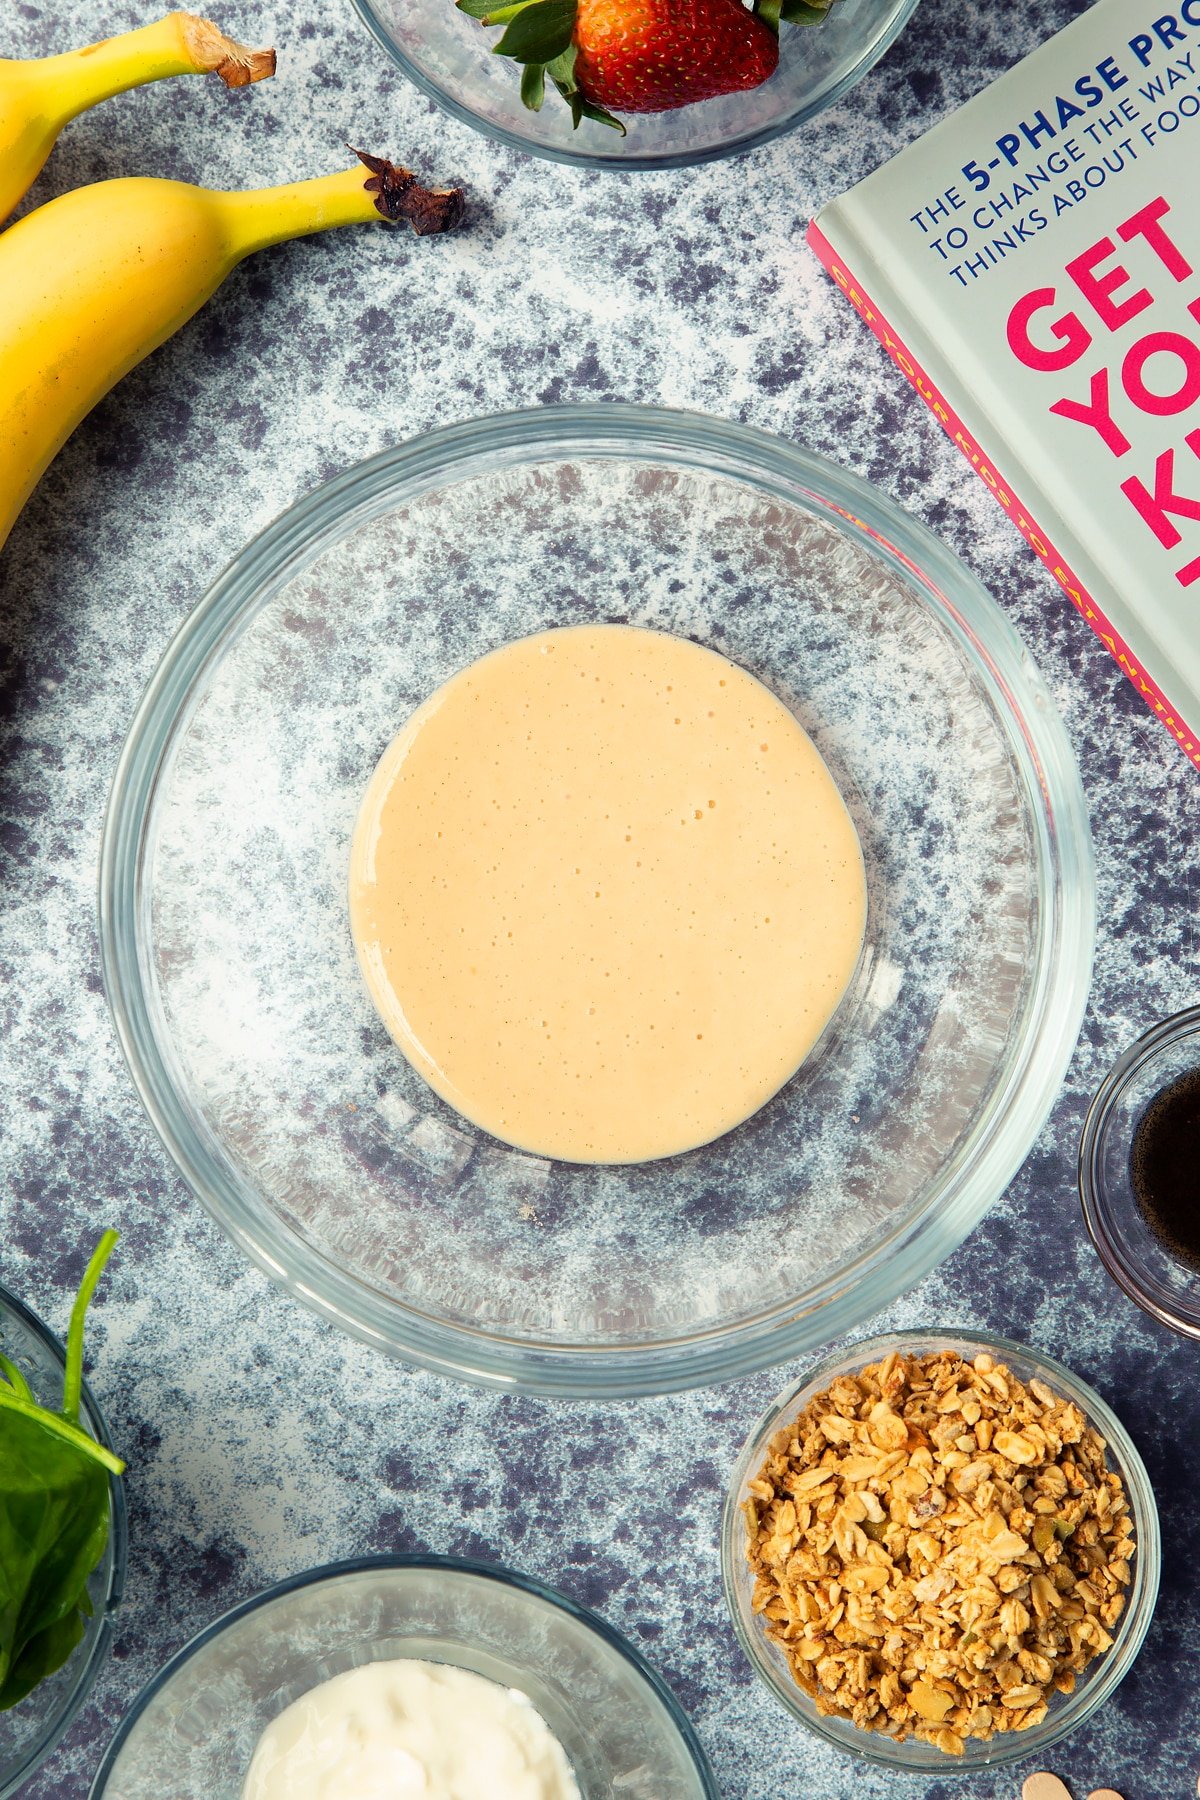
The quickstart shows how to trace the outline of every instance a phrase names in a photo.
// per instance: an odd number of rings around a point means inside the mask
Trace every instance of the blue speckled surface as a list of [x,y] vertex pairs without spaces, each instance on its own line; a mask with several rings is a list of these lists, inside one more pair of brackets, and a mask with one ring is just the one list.
[[[1105,1714],[1051,1757],[1080,1800],[1102,1784],[1133,1800],[1185,1800],[1200,1770],[1198,1350],[1138,1316],[1109,1283],[1081,1232],[1072,1175],[1086,1100],[1114,1055],[1148,1022],[1198,997],[1194,881],[1197,780],[828,284],[800,239],[806,217],[1080,8],[930,0],[883,65],[816,125],[740,162],[661,176],[590,175],[518,157],[439,117],[387,67],[343,0],[237,9],[228,27],[282,49],[278,80],[235,97],[193,81],[119,98],[71,127],[34,197],[107,175],[153,171],[235,186],[335,167],[348,135],[467,186],[480,204],[472,231],[432,244],[367,229],[280,248],[238,271],[205,312],[125,383],[78,432],[28,507],[0,564],[4,707],[0,946],[0,1277],[61,1327],[84,1254],[102,1221],[124,1227],[124,1250],[93,1316],[94,1386],[130,1459],[132,1563],[116,1656],[67,1742],[28,1789],[28,1800],[82,1800],[107,1738],[138,1688],[181,1643],[230,1604],[294,1569],[373,1548],[432,1548],[512,1561],[595,1606],[647,1652],[691,1710],[728,1800],[1016,1799],[1021,1775],[899,1784],[813,1748],[754,1684],[723,1616],[715,1559],[720,1493],[748,1424],[794,1369],[664,1402],[570,1407],[476,1394],[382,1361],[301,1311],[235,1255],[169,1170],[122,1068],[100,988],[94,917],[95,860],[107,787],[133,706],[169,635],[234,548],[314,483],[362,455],[435,424],[542,399],[636,398],[693,406],[792,435],[869,476],[946,538],[990,586],[1036,651],[1080,753],[1097,846],[1101,927],[1095,993],[1066,1086],[1025,1170],[964,1248],[882,1322],[974,1321],[1059,1353],[1107,1396],[1135,1432],[1158,1488],[1166,1537],[1163,1598],[1141,1661]],[[0,49],[26,55],[142,22],[151,9],[122,0],[80,0],[68,31],[50,6],[4,0]]]

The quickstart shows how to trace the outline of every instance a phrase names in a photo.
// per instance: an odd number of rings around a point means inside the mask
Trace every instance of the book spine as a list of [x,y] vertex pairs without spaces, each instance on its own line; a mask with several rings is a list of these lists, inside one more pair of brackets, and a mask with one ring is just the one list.
[[1156,684],[1135,659],[1122,638],[1073,569],[1051,541],[946,398],[829,241],[817,222],[810,224],[806,240],[843,293],[944,428],[946,432],[1136,688],[1191,761],[1200,768],[1200,737],[1189,729]]

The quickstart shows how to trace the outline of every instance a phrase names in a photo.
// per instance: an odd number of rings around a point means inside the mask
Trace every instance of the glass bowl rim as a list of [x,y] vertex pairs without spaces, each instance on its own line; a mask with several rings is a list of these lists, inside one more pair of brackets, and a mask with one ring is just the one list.
[[[85,1703],[109,1651],[114,1630],[114,1616],[123,1599],[128,1559],[128,1521],[123,1479],[113,1474],[110,1478],[110,1525],[111,1569],[97,1629],[90,1648],[60,1711],[34,1742],[23,1764],[6,1778],[0,1771],[0,1800],[16,1794],[52,1754]],[[60,1365],[65,1367],[65,1346],[55,1332],[24,1302],[0,1282],[0,1319],[7,1313],[29,1330]],[[107,1449],[116,1453],[108,1420],[85,1378],[81,1390],[83,1407],[99,1441]]]
[[381,1553],[339,1560],[289,1576],[226,1611],[186,1642],[140,1690],[110,1743],[89,1790],[89,1800],[102,1800],[117,1759],[149,1704],[190,1660],[225,1630],[267,1604],[304,1588],[358,1574],[415,1569],[436,1569],[481,1578],[516,1589],[570,1616],[617,1651],[632,1667],[663,1706],[690,1759],[708,1800],[721,1800],[709,1761],[693,1725],[670,1686],[624,1635],[595,1612],[536,1577],[478,1559],[428,1553]]
[[[1059,1359],[1035,1347],[981,1329],[938,1325],[927,1329],[903,1329],[866,1336],[833,1349],[771,1401],[753,1425],[737,1457],[722,1509],[720,1554],[723,1592],[735,1635],[758,1680],[798,1723],[841,1754],[904,1774],[965,1777],[1014,1764],[1040,1754],[1079,1728],[1111,1697],[1137,1658],[1152,1621],[1161,1579],[1162,1539],[1156,1497],[1145,1463],[1123,1423],[1101,1395]],[[810,1717],[787,1686],[754,1632],[747,1629],[734,1593],[734,1565],[742,1556],[739,1491],[768,1439],[795,1410],[801,1397],[843,1372],[852,1372],[895,1350],[933,1346],[943,1341],[959,1349],[1037,1365],[1038,1374],[1079,1405],[1088,1423],[1099,1429],[1125,1482],[1137,1536],[1133,1576],[1111,1650],[1095,1662],[1096,1677],[1073,1696],[1038,1727],[980,1742],[980,1751],[955,1758],[927,1747],[929,1760],[904,1764],[880,1746],[891,1742],[876,1733],[861,1731],[862,1744],[835,1734],[822,1718]]]
[[[1074,1049],[1089,992],[1095,934],[1092,841],[1080,776],[1064,726],[1014,628],[976,576],[935,535],[866,480],[785,439],[699,413],[623,402],[524,409],[470,419],[418,435],[347,469],[296,501],[236,554],[174,633],[136,708],[113,778],[99,856],[100,966],[118,1040],[149,1120],[189,1188],[245,1254],[282,1286],[350,1334],[427,1369],[486,1387],[576,1398],[656,1395],[758,1372],[855,1329],[944,1258],[969,1232],[1020,1167],[1054,1101]],[[359,521],[454,480],[571,456],[631,463],[642,457],[734,480],[787,503],[829,513],[920,596],[987,685],[1031,806],[1042,890],[1042,931],[1022,1033],[972,1144],[947,1166],[937,1198],[875,1246],[798,1296],[735,1324],[616,1345],[551,1344],[463,1327],[382,1296],[294,1234],[263,1205],[251,1205],[189,1120],[158,1048],[143,977],[140,934],[141,855],[159,774],[192,694],[252,606]]]
[[1090,1104],[1081,1134],[1078,1163],[1078,1188],[1087,1231],[1105,1269],[1127,1297],[1160,1323],[1188,1338],[1200,1340],[1200,1319],[1185,1320],[1142,1281],[1121,1252],[1118,1242],[1107,1228],[1107,1210],[1101,1198],[1098,1159],[1105,1125],[1132,1080],[1162,1051],[1192,1036],[1200,1042],[1200,1003],[1181,1009],[1142,1032],[1112,1065]]
[[888,28],[824,91],[775,121],[732,140],[697,150],[623,156],[533,143],[516,132],[485,120],[424,73],[393,39],[376,8],[375,0],[350,0],[365,26],[410,82],[446,114],[491,139],[520,152],[565,165],[627,173],[691,167],[752,151],[782,136],[834,105],[880,61],[907,25],[921,0],[902,0]]

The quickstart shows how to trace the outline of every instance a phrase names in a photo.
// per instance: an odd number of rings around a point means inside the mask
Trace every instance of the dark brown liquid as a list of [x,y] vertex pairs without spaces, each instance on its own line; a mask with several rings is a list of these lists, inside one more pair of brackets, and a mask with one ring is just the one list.
[[1156,1095],[1137,1124],[1131,1149],[1130,1173],[1135,1199],[1149,1226],[1171,1254],[1200,1271],[1200,1068],[1185,1073]]

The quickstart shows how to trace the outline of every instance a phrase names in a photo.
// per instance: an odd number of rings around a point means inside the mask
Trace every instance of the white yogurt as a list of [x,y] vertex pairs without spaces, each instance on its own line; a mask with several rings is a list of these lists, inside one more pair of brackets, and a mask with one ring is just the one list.
[[582,1800],[563,1748],[525,1694],[458,1667],[416,1659],[402,1659],[368,1664],[339,1675],[309,1691],[271,1722],[257,1745],[243,1790],[243,1800]]

